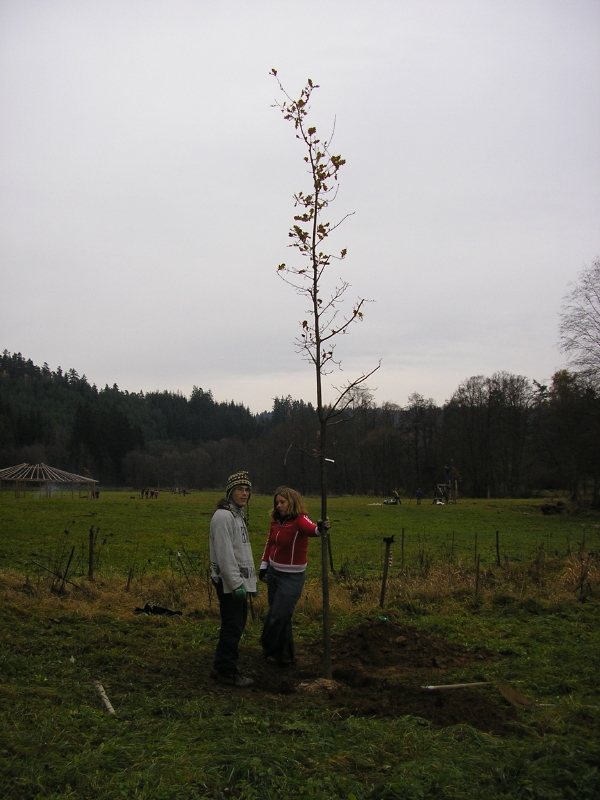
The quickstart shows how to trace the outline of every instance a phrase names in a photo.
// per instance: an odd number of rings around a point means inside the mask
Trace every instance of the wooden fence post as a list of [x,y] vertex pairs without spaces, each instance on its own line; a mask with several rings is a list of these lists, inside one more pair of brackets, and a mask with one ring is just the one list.
[[394,535],[383,539],[386,545],[384,566],[380,599],[380,606],[383,610],[384,604],[386,587],[390,558],[391,545],[394,540]]
[[89,535],[88,563],[88,580],[93,583],[94,577],[94,558],[95,542],[94,529],[93,524],[90,528]]
[[401,534],[401,569],[404,570],[405,560],[404,552],[405,536],[405,530],[403,526]]
[[68,573],[75,549],[75,546],[73,546],[66,566],[64,574],[62,578],[62,582],[59,590],[59,594],[63,594],[65,583],[67,579]]

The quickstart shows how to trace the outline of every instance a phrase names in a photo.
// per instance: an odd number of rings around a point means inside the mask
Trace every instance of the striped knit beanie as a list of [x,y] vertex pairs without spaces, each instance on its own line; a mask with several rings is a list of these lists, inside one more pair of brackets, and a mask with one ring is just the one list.
[[228,478],[226,486],[226,496],[228,500],[233,489],[239,486],[248,486],[251,493],[251,484],[247,470],[235,473]]

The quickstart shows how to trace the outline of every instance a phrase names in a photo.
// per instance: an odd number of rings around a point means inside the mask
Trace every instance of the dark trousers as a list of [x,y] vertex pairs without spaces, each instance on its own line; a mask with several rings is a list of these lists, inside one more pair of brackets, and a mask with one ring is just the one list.
[[247,600],[241,601],[234,599],[231,594],[225,593],[223,589],[223,584],[220,579],[215,585],[219,602],[221,623],[218,641],[213,665],[215,670],[220,673],[228,673],[237,670],[238,660],[238,646],[246,624],[248,605]]
[[305,578],[305,572],[289,573],[276,570],[270,565],[267,572],[267,581],[269,610],[262,631],[261,642],[265,656],[272,656],[281,661],[294,661],[294,648],[292,624],[292,618],[295,607],[302,594]]

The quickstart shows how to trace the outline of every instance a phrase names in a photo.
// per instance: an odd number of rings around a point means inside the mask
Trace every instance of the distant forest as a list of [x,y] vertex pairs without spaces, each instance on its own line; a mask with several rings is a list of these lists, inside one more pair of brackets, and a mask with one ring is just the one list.
[[[242,404],[215,401],[210,390],[195,387],[188,398],[177,392],[130,393],[114,385],[99,389],[73,369],[51,371],[47,364],[40,367],[21,355],[5,351],[0,358],[0,468],[22,463],[45,463],[80,474],[91,475],[105,485],[170,489],[176,487],[189,489],[220,488],[230,473],[247,468],[257,491],[270,492],[279,485],[288,484],[307,494],[319,491],[318,463],[313,455],[318,446],[316,410],[310,403],[288,397],[275,398],[271,410],[255,415]],[[390,495],[393,489],[410,496],[420,487],[430,497],[436,484],[444,481],[446,467],[457,477],[460,495],[476,497],[519,497],[545,490],[566,490],[575,500],[587,495],[597,504],[600,490],[600,394],[577,373],[557,371],[548,387],[507,372],[471,377],[460,384],[448,402],[441,407],[415,392],[403,407],[389,402],[377,407],[365,392],[334,428],[327,457],[333,459],[328,475],[329,489],[334,494]]]

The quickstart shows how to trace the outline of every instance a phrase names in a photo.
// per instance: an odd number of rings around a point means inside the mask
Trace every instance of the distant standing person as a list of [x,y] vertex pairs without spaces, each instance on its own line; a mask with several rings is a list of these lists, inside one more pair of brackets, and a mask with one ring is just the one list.
[[302,499],[298,492],[288,487],[280,487],[275,493],[269,534],[261,561],[259,578],[267,583],[269,610],[263,627],[261,642],[267,662],[287,666],[295,660],[292,624],[292,617],[304,586],[308,544],[309,538],[318,536],[330,527],[329,520],[312,522],[308,516]]
[[416,492],[416,497],[417,505],[420,505],[423,495],[421,488],[418,488]]
[[211,578],[215,586],[219,602],[221,624],[211,676],[221,683],[239,687],[252,686],[253,680],[242,675],[238,669],[238,647],[246,624],[248,607],[248,595],[256,594],[256,578],[253,557],[244,512],[251,494],[251,485],[247,471],[242,471],[229,476],[226,487],[226,497],[220,500],[210,523],[210,562]]

